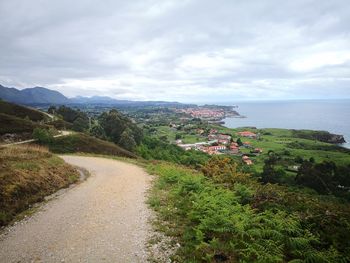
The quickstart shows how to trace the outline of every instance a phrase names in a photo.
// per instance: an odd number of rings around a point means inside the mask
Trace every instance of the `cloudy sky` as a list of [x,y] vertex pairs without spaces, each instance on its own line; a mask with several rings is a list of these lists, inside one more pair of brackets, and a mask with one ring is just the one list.
[[138,0],[129,1],[107,0],[0,0],[0,84],[20,88],[42,86],[57,90],[69,97],[80,95],[88,96],[103,95],[121,99],[144,100],[164,100],[188,102],[224,102],[261,99],[336,98],[350,98],[350,6],[348,0],[292,0],[288,1],[272,0]]

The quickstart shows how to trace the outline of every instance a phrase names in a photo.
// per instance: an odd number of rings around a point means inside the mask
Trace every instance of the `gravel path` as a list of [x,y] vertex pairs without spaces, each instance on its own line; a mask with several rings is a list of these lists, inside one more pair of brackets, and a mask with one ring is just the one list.
[[0,237],[0,262],[142,262],[146,262],[147,256],[145,245],[151,229],[147,221],[151,214],[145,203],[145,192],[151,180],[150,176],[137,166],[114,160],[91,157],[69,156],[61,156],[65,161],[71,164],[82,167],[90,171],[91,175],[87,180],[45,204],[42,209],[26,220],[6,229]]

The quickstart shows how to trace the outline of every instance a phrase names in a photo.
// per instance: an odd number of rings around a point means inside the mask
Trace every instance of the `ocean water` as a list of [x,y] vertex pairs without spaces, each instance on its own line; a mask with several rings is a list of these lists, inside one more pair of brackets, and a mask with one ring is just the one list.
[[230,104],[232,105],[238,105],[237,111],[242,115],[246,116],[246,118],[228,118],[224,119],[226,127],[233,128],[248,126],[253,126],[259,128],[277,128],[300,129],[323,130],[328,131],[332,133],[344,135],[345,139],[348,142],[342,145],[345,147],[350,148],[350,99],[346,99],[342,100],[320,100],[280,101],[258,102],[240,102]]

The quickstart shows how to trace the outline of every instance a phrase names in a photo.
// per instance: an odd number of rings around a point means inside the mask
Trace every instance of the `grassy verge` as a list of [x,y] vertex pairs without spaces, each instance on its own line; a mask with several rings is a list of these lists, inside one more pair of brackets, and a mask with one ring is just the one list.
[[66,187],[72,183],[76,182],[79,178],[79,173],[71,166],[67,164],[60,158],[54,155],[44,148],[36,146],[18,146],[12,147],[0,148],[0,225],[6,225],[20,213],[28,208],[33,204],[44,199],[44,197],[53,193],[62,188]]
[[174,238],[181,245],[172,259],[177,262],[347,262],[349,258],[349,233],[350,212],[347,204],[340,204],[336,199],[320,196],[300,190],[274,185],[261,185],[248,175],[240,173],[231,168],[233,173],[209,172],[205,174],[212,174],[212,178],[205,176],[201,173],[181,166],[162,162],[154,162],[148,166],[148,172],[155,174],[155,182],[149,198],[149,204],[158,213],[158,220],[155,224],[157,229]]

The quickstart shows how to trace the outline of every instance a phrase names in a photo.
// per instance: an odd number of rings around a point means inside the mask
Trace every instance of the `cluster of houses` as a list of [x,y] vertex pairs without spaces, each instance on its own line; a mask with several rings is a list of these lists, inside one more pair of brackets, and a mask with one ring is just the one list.
[[[242,160],[246,165],[252,165],[253,161],[246,155],[241,154],[241,148],[246,148],[251,149],[250,153],[254,154],[258,154],[262,153],[262,149],[252,147],[251,142],[244,142],[240,145],[236,142],[232,141],[232,137],[229,135],[220,133],[219,134],[217,130],[213,129],[208,133],[208,142],[201,142],[190,144],[182,144],[181,139],[176,142],[178,146],[186,150],[190,150],[192,149],[197,150],[213,155],[220,154],[224,154],[242,155]],[[256,138],[259,136],[253,132],[246,131],[242,132],[238,132],[237,135],[241,137],[252,138]]]
[[225,111],[222,109],[201,108],[188,108],[186,109],[181,109],[180,112],[187,114],[194,118],[213,119],[221,119],[225,117]]

